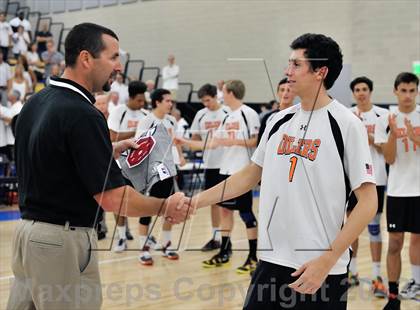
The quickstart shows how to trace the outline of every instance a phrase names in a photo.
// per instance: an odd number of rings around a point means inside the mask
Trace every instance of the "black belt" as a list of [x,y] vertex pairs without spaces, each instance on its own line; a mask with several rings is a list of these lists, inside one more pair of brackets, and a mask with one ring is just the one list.
[[62,226],[77,227],[92,228],[93,226],[86,223],[82,223],[68,220],[54,219],[39,217],[36,218],[31,216],[24,216],[23,219],[28,220],[32,220],[36,222],[41,222],[58,225]]

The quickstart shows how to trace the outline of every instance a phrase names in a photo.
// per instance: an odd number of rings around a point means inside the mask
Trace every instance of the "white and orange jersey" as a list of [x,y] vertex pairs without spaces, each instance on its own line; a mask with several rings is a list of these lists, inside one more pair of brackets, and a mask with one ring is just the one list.
[[[395,162],[390,167],[388,180],[387,195],[395,197],[411,197],[420,196],[420,147],[414,144],[407,136],[406,127],[404,121],[405,117],[410,120],[416,135],[420,136],[420,106],[417,105],[415,110],[410,113],[403,113],[398,110],[394,114],[396,117],[396,123],[398,128],[397,139],[397,145]],[[375,136],[375,144],[387,143],[389,134],[389,123],[388,119],[389,113],[380,117],[376,125]]]
[[[350,109],[355,115],[359,117],[364,125],[368,134],[374,137],[375,133],[376,123],[379,117],[385,114],[389,114],[389,110],[373,105],[371,110],[366,112],[362,112],[355,106]],[[376,148],[372,145],[370,145],[370,149],[372,158],[375,175],[376,182],[378,186],[385,186],[387,183],[387,179],[386,164],[382,153],[378,152]]]
[[[326,106],[312,112],[302,110],[299,104],[276,113],[271,122],[267,125],[259,145],[252,158],[253,162],[262,168],[259,214],[259,232],[258,242],[260,260],[296,269],[305,263],[322,255],[329,248],[341,229],[345,218],[346,203],[350,192],[358,188],[365,182],[375,183],[373,168],[366,131],[361,121],[347,108],[337,101],[334,100]],[[347,250],[331,270],[330,274],[346,274],[350,257]]]
[[[206,137],[209,144],[214,132],[218,129],[228,113],[229,109],[221,105],[218,110],[214,111],[210,110],[207,108],[202,109],[197,112],[192,123],[190,130],[192,134],[200,134],[202,141],[206,141]],[[203,153],[203,158],[204,164],[207,169],[220,169],[220,160],[223,155],[223,149],[220,147],[215,149],[205,149]]]
[[[260,120],[256,111],[249,107],[243,104],[242,106],[234,111],[230,111],[223,121],[216,133],[217,136],[221,138],[228,138],[242,140],[250,139],[254,135],[258,135],[260,124]],[[220,166],[220,174],[227,175],[231,175],[239,171],[251,162],[251,157],[255,149],[250,147],[234,145],[236,146],[223,147],[223,155]]]
[[109,116],[107,121],[109,129],[114,131],[118,133],[135,132],[138,125],[141,120],[145,118],[148,114],[148,112],[142,109],[138,110],[132,110],[125,105],[119,105],[112,110]]

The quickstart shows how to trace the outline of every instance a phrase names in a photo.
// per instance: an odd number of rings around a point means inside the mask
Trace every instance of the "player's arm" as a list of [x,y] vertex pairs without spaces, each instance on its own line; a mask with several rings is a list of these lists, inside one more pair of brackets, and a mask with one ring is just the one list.
[[184,145],[188,147],[193,151],[197,150],[212,149],[216,148],[220,146],[220,142],[219,144],[220,139],[214,138],[208,139],[207,141],[179,138],[175,138],[175,143],[177,144]]
[[261,179],[262,169],[263,168],[254,163],[251,163],[238,172],[234,174],[222,182],[209,189],[198,194],[193,197],[192,205],[198,208],[216,204],[222,201],[237,197],[247,192],[255,187]]
[[135,132],[115,132],[115,131],[110,129],[109,131],[110,133],[110,138],[112,142],[116,142],[132,138],[135,136]]
[[314,294],[325,280],[329,272],[344,252],[347,251],[351,244],[363,231],[376,213],[378,204],[377,197],[376,187],[374,183],[364,183],[354,191],[358,201],[354,209],[348,218],[345,224],[331,245],[331,249],[319,257],[308,262],[303,265],[291,275],[299,278],[288,286],[292,288],[296,291],[303,294]]
[[248,147],[252,148],[257,146],[258,142],[258,136],[256,133],[255,135],[251,135],[251,138],[249,139],[233,139],[232,144],[233,145],[239,146]]
[[396,117],[397,116],[390,114],[388,120],[390,130],[389,132],[388,141],[380,145],[386,162],[391,165],[395,162],[396,155],[396,151],[397,147],[396,148],[397,136],[397,127],[395,119]]

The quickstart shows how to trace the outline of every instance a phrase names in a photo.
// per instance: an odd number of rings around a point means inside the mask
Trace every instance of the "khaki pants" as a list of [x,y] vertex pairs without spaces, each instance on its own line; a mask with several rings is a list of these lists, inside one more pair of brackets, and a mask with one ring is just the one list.
[[96,233],[93,229],[55,225],[31,220],[22,220],[18,225],[14,235],[13,246],[12,267],[15,278],[10,294],[7,310],[35,309],[39,310],[50,309],[100,309],[102,302],[102,296],[97,257],[97,251],[90,249],[97,249],[97,240]]

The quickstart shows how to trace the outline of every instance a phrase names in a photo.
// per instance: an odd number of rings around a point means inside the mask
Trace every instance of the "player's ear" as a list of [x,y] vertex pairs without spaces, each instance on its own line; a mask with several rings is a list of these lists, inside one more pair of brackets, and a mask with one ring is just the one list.
[[320,80],[325,79],[328,73],[328,67],[325,66],[320,68],[317,71],[317,80]]

